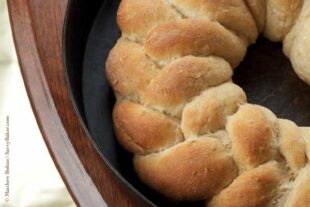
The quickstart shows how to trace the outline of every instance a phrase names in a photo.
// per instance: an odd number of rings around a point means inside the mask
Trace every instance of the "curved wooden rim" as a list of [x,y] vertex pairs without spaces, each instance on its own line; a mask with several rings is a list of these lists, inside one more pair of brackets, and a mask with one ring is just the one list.
[[62,61],[62,32],[64,19],[68,0],[53,0],[49,1],[41,0],[9,0],[8,2],[12,29],[20,66],[28,95],[36,118],[43,137],[54,162],[75,202],[79,206],[106,206],[106,204],[113,206],[137,206],[135,199],[128,195],[124,187],[102,159],[100,157],[84,130],[80,123],[70,99],[64,76],[64,67]]

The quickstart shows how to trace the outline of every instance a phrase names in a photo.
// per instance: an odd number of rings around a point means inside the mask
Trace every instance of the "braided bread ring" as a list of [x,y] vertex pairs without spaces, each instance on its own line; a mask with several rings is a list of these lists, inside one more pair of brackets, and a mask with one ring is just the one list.
[[285,54],[290,59],[295,70],[301,79],[310,85],[310,37],[304,34],[310,33],[310,0],[140,0],[122,0],[118,12],[117,21],[122,32],[122,36],[111,51],[106,64],[106,73],[117,99],[113,112],[113,120],[118,141],[129,151],[135,154],[134,161],[135,170],[142,181],[168,198],[178,201],[189,201],[206,200],[206,206],[215,207],[283,206],[290,207],[310,207],[310,128],[305,127],[301,128],[291,121],[279,119],[269,110],[261,106],[247,103],[246,95],[242,89],[230,81],[234,70],[244,58],[248,46],[256,41],[261,32],[272,41],[283,41]]

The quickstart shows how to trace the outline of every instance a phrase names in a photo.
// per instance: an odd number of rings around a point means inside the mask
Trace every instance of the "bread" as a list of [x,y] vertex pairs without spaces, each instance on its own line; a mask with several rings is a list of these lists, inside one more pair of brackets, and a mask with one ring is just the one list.
[[135,155],[133,161],[136,172],[142,181],[163,195],[175,201],[191,201],[206,200],[206,206],[217,207],[238,207],[265,206],[310,207],[310,127],[299,127],[291,121],[277,118],[271,111],[261,106],[247,103],[246,95],[242,89],[231,81],[233,71],[244,58],[248,46],[256,41],[258,35],[262,33],[272,41],[283,41],[285,54],[290,59],[295,70],[301,79],[310,85],[310,1],[305,0],[177,0],[122,0],[118,12],[117,19],[122,35],[110,53],[106,63],[106,75],[115,93],[117,100],[113,112],[113,118],[117,139],[122,146]]

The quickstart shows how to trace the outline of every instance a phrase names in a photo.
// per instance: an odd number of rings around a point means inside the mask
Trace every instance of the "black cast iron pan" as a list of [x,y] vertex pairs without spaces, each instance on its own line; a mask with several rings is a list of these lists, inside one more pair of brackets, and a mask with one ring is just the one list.
[[[137,177],[132,166],[132,155],[128,153],[119,146],[115,139],[111,114],[115,99],[104,74],[106,57],[120,35],[116,22],[116,16],[119,0],[95,0],[86,2],[82,0],[72,0],[68,11],[64,37],[64,59],[66,67],[66,75],[68,83],[76,109],[85,128],[89,133],[89,137],[93,142],[102,158],[106,161],[126,187],[129,194],[139,197],[146,206],[203,206],[203,202],[193,203],[173,203],[142,184]],[[301,126],[310,126],[310,87],[298,79],[291,66],[289,60],[282,54],[282,45],[278,43],[272,43],[263,38],[259,38],[256,45],[250,47],[244,61],[235,71],[234,81],[246,91],[249,102],[265,106],[272,110],[278,117],[291,119]]]

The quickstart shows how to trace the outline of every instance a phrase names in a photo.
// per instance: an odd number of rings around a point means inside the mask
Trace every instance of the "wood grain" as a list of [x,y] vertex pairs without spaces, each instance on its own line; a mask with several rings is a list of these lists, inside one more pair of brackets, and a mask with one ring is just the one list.
[[62,32],[66,8],[69,0],[8,0],[9,9],[12,28],[19,61],[26,87],[31,103],[34,112],[42,134],[51,155],[71,195],[78,206],[92,207],[95,206],[143,206],[141,200],[136,197],[129,194],[125,187],[100,157],[91,141],[88,138],[74,110],[66,85],[64,75],[64,66],[62,60]]

